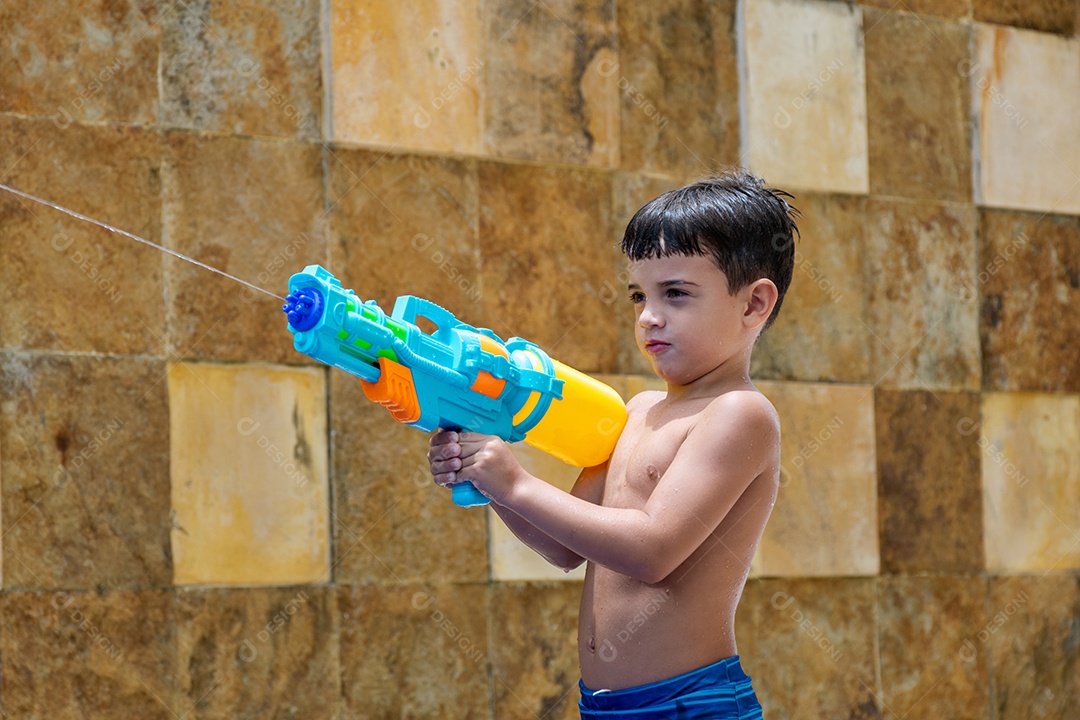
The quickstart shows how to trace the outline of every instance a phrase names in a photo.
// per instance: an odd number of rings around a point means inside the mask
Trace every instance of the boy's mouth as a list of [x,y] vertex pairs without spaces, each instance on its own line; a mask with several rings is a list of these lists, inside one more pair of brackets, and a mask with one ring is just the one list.
[[649,340],[645,342],[645,348],[647,352],[654,353],[658,353],[671,346],[670,344],[665,342],[653,340]]

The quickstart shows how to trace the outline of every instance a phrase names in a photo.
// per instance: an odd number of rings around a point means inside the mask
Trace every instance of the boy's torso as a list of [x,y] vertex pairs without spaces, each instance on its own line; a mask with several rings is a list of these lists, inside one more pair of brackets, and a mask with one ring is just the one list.
[[[664,580],[650,586],[590,562],[587,569],[579,619],[579,655],[584,683],[591,688],[619,689],[652,682],[693,670],[737,653],[734,634],[734,615],[755,549],[775,499],[778,468],[772,463],[753,481],[710,537]],[[601,505],[610,507],[643,508],[658,480],[662,477],[700,414],[714,398],[705,398],[668,407],[662,402],[665,392],[648,397],[632,412],[610,462]]]

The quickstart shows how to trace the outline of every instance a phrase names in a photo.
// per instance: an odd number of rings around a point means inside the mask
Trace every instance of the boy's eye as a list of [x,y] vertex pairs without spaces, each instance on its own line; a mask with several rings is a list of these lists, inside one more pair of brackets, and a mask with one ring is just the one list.
[[682,297],[688,294],[683,291],[673,288],[669,288],[668,292],[668,296],[673,298],[678,297]]
[[632,303],[636,304],[644,300],[644,295],[639,292],[631,292],[628,297]]

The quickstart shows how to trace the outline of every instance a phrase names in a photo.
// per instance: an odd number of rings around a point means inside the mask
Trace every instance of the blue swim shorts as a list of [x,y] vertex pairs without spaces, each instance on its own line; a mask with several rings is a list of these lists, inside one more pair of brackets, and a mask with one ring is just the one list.
[[590,690],[580,681],[581,700],[578,704],[582,720],[609,718],[626,720],[762,720],[762,710],[752,686],[750,677],[744,672],[736,655],[699,669],[664,680],[635,687],[616,690]]

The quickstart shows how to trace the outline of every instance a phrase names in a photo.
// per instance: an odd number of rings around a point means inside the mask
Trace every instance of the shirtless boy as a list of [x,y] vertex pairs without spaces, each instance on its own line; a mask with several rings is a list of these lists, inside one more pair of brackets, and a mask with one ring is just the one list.
[[710,178],[660,196],[640,209],[628,225],[621,247],[629,262],[628,294],[636,315],[636,341],[668,391],[640,393],[627,404],[629,418],[609,461],[583,470],[569,495],[524,471],[501,439],[476,433],[443,431],[433,435],[428,456],[435,481],[442,486],[470,480],[519,539],[564,571],[588,562],[579,617],[581,717],[660,718],[761,718],[761,707],[738,658],[733,619],[751,561],[776,498],[780,464],[780,430],[776,411],[749,379],[749,364],[755,341],[776,317],[792,277],[796,212],[783,198],[788,196],[743,171]]

